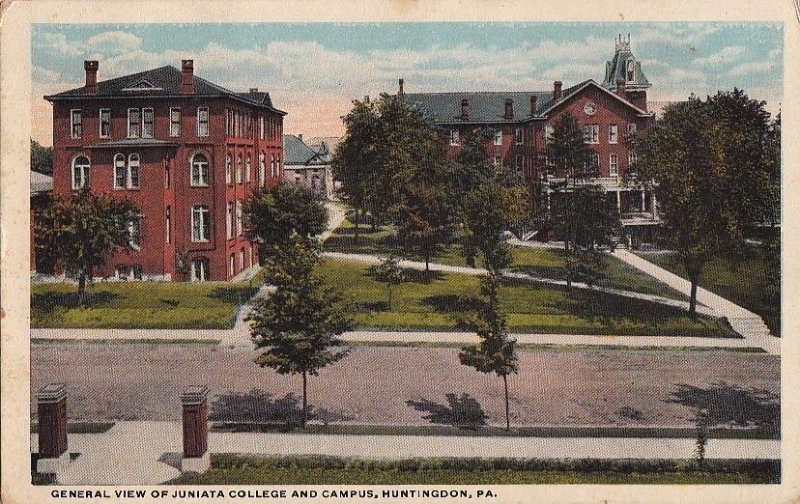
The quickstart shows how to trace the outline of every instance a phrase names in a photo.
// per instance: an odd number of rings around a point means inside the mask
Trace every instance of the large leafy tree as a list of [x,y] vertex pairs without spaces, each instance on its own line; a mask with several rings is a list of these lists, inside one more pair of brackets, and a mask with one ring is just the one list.
[[260,243],[260,255],[262,261],[277,248],[290,244],[293,237],[297,236],[307,241],[312,240],[326,229],[328,221],[328,214],[323,204],[308,190],[286,184],[281,184],[271,189],[258,191],[245,200],[243,207],[244,224],[251,239]]
[[307,377],[317,375],[321,369],[342,359],[347,354],[339,337],[345,331],[351,328],[352,322],[338,292],[333,288],[325,285],[324,280],[314,269],[319,259],[319,251],[314,244],[295,236],[289,243],[275,249],[276,253],[267,262],[266,267],[270,283],[276,286],[276,290],[267,297],[257,299],[247,320],[251,322],[250,333],[256,348],[263,351],[254,361],[260,366],[272,368],[281,374],[300,374],[302,378],[302,428],[308,419]]
[[113,250],[129,248],[131,240],[131,228],[128,223],[137,218],[138,209],[128,200],[116,198],[103,194],[95,194],[86,189],[67,196],[55,196],[50,206],[36,210],[34,219],[36,247],[47,251],[58,258],[66,271],[78,277],[78,302],[83,305],[89,303],[85,290],[87,279],[91,279],[94,269],[102,265],[107,254]]
[[470,321],[471,328],[477,333],[480,339],[478,344],[463,347],[459,354],[460,363],[474,368],[481,373],[493,373],[502,378],[504,387],[506,430],[510,430],[510,413],[508,383],[508,375],[518,372],[517,356],[515,349],[516,341],[509,338],[505,314],[501,313],[499,298],[500,275],[495,272],[491,272],[481,279],[481,293],[485,297],[485,301],[476,314]]
[[30,164],[32,172],[33,171],[47,175],[52,175],[52,147],[44,147],[35,140],[31,139]]
[[663,232],[679,255],[691,283],[690,314],[696,314],[697,285],[704,266],[711,258],[737,255],[743,251],[745,225],[764,219],[765,201],[774,190],[774,168],[768,161],[771,155],[769,114],[765,109],[765,102],[751,99],[741,90],[735,89],[708,98],[704,101],[694,97],[669,107],[643,143],[636,174],[639,179],[654,181],[660,202],[659,213],[664,223]]

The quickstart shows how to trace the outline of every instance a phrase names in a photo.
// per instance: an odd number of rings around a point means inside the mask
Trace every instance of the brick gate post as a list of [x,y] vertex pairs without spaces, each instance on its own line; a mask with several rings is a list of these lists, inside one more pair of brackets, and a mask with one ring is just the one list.
[[207,403],[208,388],[204,386],[191,386],[181,394],[182,408],[183,454],[181,466],[182,472],[191,472],[204,473],[210,466],[210,459],[207,447],[208,433],[207,416],[208,418]]
[[36,394],[38,406],[38,449],[39,457],[37,461],[37,473],[58,473],[67,468],[70,460],[68,451],[67,436],[66,388],[64,384],[57,383],[44,386]]

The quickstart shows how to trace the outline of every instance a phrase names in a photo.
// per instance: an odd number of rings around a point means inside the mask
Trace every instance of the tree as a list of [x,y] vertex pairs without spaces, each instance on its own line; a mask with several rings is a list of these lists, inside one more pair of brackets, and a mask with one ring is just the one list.
[[243,206],[244,225],[251,240],[259,241],[261,262],[278,247],[289,244],[294,235],[308,241],[312,240],[326,229],[328,221],[328,214],[323,204],[310,191],[283,183],[269,190],[259,190],[246,199]]
[[131,248],[132,233],[138,228],[138,210],[129,200],[116,198],[103,194],[93,194],[87,188],[68,196],[54,196],[52,205],[36,210],[34,234],[37,248],[46,249],[59,258],[66,271],[78,276],[78,302],[82,305],[89,303],[85,292],[86,281],[92,277],[93,270],[103,264],[106,254],[115,249]]
[[370,272],[379,282],[383,283],[387,286],[388,294],[388,309],[392,310],[392,286],[400,284],[406,280],[405,274],[402,268],[399,266],[400,258],[391,255],[382,259],[379,264],[370,268]]
[[691,286],[689,313],[696,316],[697,285],[704,265],[714,257],[740,255],[744,248],[743,226],[763,220],[765,194],[773,192],[769,181],[774,179],[774,169],[766,160],[770,157],[769,114],[764,110],[765,102],[750,99],[739,89],[720,93],[704,101],[696,98],[669,106],[643,143],[637,168],[637,177],[641,180],[653,180],[660,201],[659,214],[664,223],[662,233],[676,250],[686,270]]
[[342,303],[341,295],[331,287],[326,287],[323,279],[314,270],[319,258],[319,251],[314,244],[295,236],[289,243],[275,249],[277,253],[269,258],[266,269],[271,282],[277,288],[270,296],[256,299],[252,312],[246,319],[251,322],[250,333],[256,349],[264,349],[254,362],[262,367],[269,367],[281,374],[300,374],[302,378],[302,426],[304,429],[308,418],[307,381],[309,376],[316,376],[319,370],[344,358],[348,352],[340,348],[343,342],[337,337],[352,327],[352,321]]
[[485,301],[475,316],[470,322],[472,329],[476,331],[480,339],[478,344],[463,347],[459,354],[459,359],[462,364],[473,367],[478,371],[484,373],[493,373],[503,378],[506,419],[506,430],[510,430],[510,409],[508,387],[508,375],[518,371],[517,358],[515,349],[516,341],[508,337],[506,317],[500,310],[498,293],[500,284],[500,274],[491,270],[488,275],[481,279],[481,293],[485,297]]
[[30,155],[30,162],[31,170],[40,173],[47,175],[52,175],[52,147],[44,147],[31,138],[30,143],[31,148]]

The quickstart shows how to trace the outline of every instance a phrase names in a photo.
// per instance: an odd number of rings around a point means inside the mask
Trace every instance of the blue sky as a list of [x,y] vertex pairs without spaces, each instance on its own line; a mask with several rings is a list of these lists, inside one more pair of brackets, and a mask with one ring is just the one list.
[[194,58],[196,74],[237,91],[255,87],[270,91],[276,105],[289,112],[284,131],[312,136],[342,134],[340,116],[348,111],[351,99],[395,90],[399,76],[405,78],[407,92],[478,90],[521,91],[551,89],[553,80],[563,80],[565,87],[588,78],[602,81],[605,61],[612,58],[616,34],[630,34],[632,50],[652,84],[648,98],[656,102],[683,99],[691,93],[704,96],[719,89],[744,88],[750,96],[768,101],[771,111],[777,111],[782,97],[783,29],[780,23],[360,23],[317,23],[201,24],[34,25],[32,43],[35,130],[34,137],[50,145],[49,105],[37,96],[83,85],[83,59],[99,59],[101,80],[168,64],[178,66],[182,58]]

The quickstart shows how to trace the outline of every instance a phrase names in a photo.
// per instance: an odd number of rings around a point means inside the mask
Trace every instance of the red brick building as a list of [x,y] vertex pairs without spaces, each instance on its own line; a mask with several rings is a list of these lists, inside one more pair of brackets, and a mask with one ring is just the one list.
[[651,86],[630,48],[630,38],[619,37],[616,41],[614,58],[606,63],[605,76],[602,84],[590,79],[565,89],[559,80],[548,91],[505,92],[404,93],[402,78],[399,92],[407,103],[417,107],[438,126],[450,156],[456,156],[462,147],[465,137],[480,128],[488,128],[496,132],[485,147],[493,164],[514,169],[536,190],[549,194],[556,175],[547,166],[544,154],[548,136],[556,122],[567,113],[576,118],[595,157],[595,163],[599,168],[599,177],[581,182],[602,185],[609,197],[609,202],[618,208],[627,233],[640,240],[649,241],[652,237],[652,230],[659,225],[654,194],[639,185],[622,183],[635,155],[625,141],[626,135],[646,136],[654,121],[654,114],[648,111],[646,90]]
[[62,196],[86,187],[95,192],[130,198],[141,211],[140,217],[127,223],[132,235],[131,250],[111,253],[94,277],[131,280],[216,281],[229,280],[258,265],[258,246],[247,239],[242,226],[242,201],[258,188],[278,185],[282,176],[282,123],[285,113],[273,106],[269,94],[252,87],[248,92],[233,92],[194,75],[193,60],[183,60],[180,70],[170,65],[105,81],[98,81],[98,61],[85,61],[86,86],[45,97],[53,106],[53,192]]

